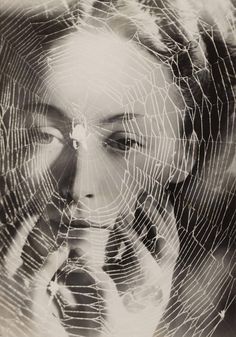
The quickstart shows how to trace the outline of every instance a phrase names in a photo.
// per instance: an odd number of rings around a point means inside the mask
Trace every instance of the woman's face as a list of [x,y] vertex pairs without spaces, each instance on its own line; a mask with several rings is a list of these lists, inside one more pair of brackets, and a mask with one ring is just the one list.
[[180,112],[182,108],[182,98],[176,87],[172,84],[168,69],[154,61],[152,57],[134,45],[109,33],[92,34],[79,32],[65,38],[62,42],[52,45],[48,59],[48,74],[46,84],[50,97],[47,103],[47,112],[44,117],[35,115],[37,126],[49,139],[38,146],[39,168],[52,167],[62,193],[66,193],[73,200],[72,215],[100,225],[113,225],[118,216],[126,216],[134,211],[138,194],[144,190],[148,193],[152,193],[178,172],[175,153],[179,146],[180,130]]

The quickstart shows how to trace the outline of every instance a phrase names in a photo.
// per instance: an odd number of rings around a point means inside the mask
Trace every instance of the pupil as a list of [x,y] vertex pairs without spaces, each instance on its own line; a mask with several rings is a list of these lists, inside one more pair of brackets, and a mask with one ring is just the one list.
[[124,139],[126,138],[122,139],[120,142],[120,146],[118,147],[122,150],[128,150],[131,146],[132,148],[132,140],[130,138]]
[[134,141],[129,138],[125,141],[125,147],[128,148],[132,147],[134,142]]
[[53,136],[47,133],[41,133],[40,136],[40,143],[45,144],[50,144],[53,140]]

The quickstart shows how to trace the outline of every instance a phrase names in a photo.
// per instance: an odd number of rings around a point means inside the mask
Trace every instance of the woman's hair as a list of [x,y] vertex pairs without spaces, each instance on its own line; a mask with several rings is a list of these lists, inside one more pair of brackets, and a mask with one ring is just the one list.
[[[228,23],[224,15],[220,21],[219,16],[212,17],[208,8],[204,8],[201,1],[199,6],[192,1],[121,1],[117,0],[109,1],[92,1],[90,6],[85,6],[83,1],[70,1],[66,12],[57,13],[38,14],[29,19],[40,41],[41,46],[47,51],[53,43],[78,30],[86,31],[107,30],[113,34],[117,34],[132,41],[152,55],[156,60],[162,62],[170,69],[173,82],[178,85],[182,92],[185,105],[184,116],[184,128],[182,132],[182,137],[188,139],[194,132],[198,142],[199,158],[195,172],[199,172],[203,162],[208,160],[207,153],[211,153],[211,145],[215,142],[227,142],[232,136],[232,120],[234,112],[234,87],[236,83],[235,68],[235,43],[230,26],[230,17]],[[226,9],[230,8],[230,3]]]

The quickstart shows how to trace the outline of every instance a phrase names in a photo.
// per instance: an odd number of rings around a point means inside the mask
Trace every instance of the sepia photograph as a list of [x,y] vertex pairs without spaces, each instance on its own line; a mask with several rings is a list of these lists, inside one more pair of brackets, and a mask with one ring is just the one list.
[[236,0],[0,0],[0,337],[234,337],[236,333],[236,106]]

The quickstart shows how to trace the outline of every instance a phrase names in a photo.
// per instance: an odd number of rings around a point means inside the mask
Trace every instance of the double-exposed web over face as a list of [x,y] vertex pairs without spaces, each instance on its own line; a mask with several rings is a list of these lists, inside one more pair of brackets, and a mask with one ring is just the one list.
[[11,0],[0,3],[0,266],[0,336],[81,337],[218,337],[234,335],[235,265],[235,47],[235,0],[221,0],[196,3],[192,0],[125,0],[105,1],[81,0],[47,1]]

